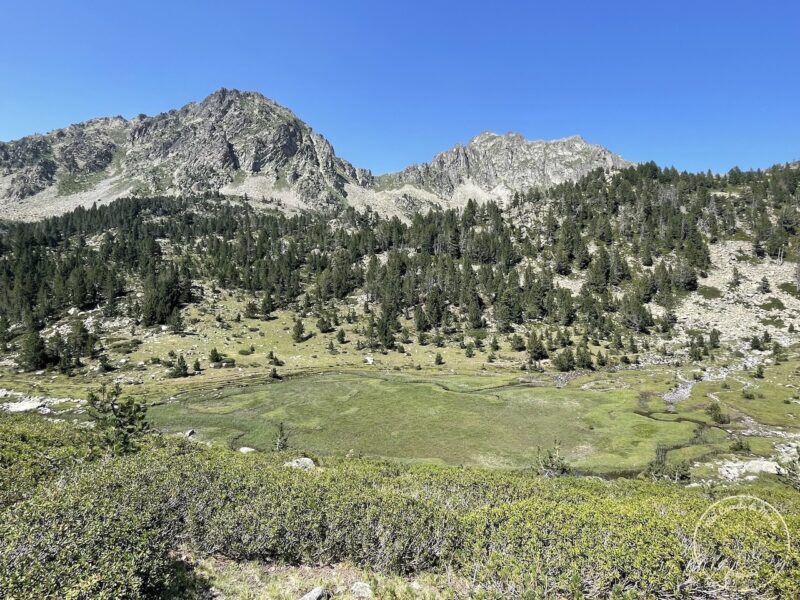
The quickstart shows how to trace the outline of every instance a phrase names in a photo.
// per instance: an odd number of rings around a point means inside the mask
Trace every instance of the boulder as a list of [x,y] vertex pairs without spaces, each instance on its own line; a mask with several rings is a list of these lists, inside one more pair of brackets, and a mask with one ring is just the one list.
[[357,582],[352,585],[351,590],[351,594],[356,598],[366,599],[374,597],[373,596],[372,590],[368,583],[362,582]]
[[287,467],[299,469],[309,471],[316,469],[316,465],[312,459],[305,457],[300,457],[284,463],[284,466]]
[[256,452],[257,451],[253,448],[249,447],[240,447],[238,450],[240,453],[247,454],[254,452]]
[[300,598],[300,600],[324,600],[330,597],[326,590],[322,587],[316,587],[310,591]]

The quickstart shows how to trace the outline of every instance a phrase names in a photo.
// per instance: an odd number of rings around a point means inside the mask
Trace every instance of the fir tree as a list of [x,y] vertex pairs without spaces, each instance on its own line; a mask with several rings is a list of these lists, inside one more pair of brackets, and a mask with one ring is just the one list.
[[304,324],[302,319],[295,319],[292,330],[292,340],[297,343],[299,343],[305,340],[305,331]]
[[535,332],[532,332],[529,337],[527,347],[529,358],[531,362],[539,361],[547,358],[548,356],[547,350],[539,337]]
[[38,330],[31,330],[23,338],[20,350],[19,357],[20,366],[27,370],[38,370],[46,367],[49,360],[44,341]]

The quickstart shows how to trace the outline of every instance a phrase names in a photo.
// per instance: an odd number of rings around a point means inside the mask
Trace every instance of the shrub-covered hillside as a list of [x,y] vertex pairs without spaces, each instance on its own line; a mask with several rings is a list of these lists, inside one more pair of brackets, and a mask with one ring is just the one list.
[[[0,424],[3,504],[0,522],[0,589],[4,598],[142,598],[180,595],[192,576],[180,562],[186,554],[293,564],[331,564],[345,561],[381,572],[407,576],[427,572],[450,574],[451,591],[482,598],[536,597],[737,597],[742,585],[754,586],[748,596],[794,598],[800,591],[800,555],[781,546],[782,538],[753,512],[732,513],[712,528],[702,529],[698,553],[692,539],[699,519],[713,501],[732,493],[725,489],[689,489],[662,483],[538,477],[532,474],[431,467],[409,467],[351,459],[332,460],[310,472],[283,466],[287,455],[245,455],[145,435],[136,445],[139,451],[118,453],[87,430],[77,437],[70,425],[46,423],[29,417],[4,416]],[[757,493],[782,513],[793,537],[800,534],[800,499],[790,488],[763,485],[737,490]],[[732,580],[731,567],[745,581]]]

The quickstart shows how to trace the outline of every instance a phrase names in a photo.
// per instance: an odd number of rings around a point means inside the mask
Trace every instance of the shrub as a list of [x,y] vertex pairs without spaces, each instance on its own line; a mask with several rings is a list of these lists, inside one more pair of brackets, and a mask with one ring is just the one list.
[[38,483],[48,480],[61,472],[92,457],[94,453],[91,432],[77,429],[65,423],[55,423],[43,421],[37,416],[26,414],[2,414],[0,418],[0,509],[30,495]]
[[731,451],[736,452],[749,452],[751,449],[750,442],[746,438],[737,435],[734,439],[730,446]]
[[730,423],[730,419],[729,415],[723,412],[721,407],[718,402],[711,402],[706,406],[705,412],[711,417],[712,421],[718,424],[725,424]]
[[176,500],[181,488],[175,467],[165,462],[159,469],[151,455],[131,460],[118,459],[110,469],[96,468],[66,486],[44,487],[30,499],[16,504],[0,517],[0,588],[14,598],[148,598],[169,585],[175,573],[171,552],[180,532],[181,522]]

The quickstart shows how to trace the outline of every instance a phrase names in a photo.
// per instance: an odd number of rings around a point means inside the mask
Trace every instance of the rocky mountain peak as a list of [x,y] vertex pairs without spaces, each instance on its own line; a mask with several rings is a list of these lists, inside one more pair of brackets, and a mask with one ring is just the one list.
[[523,191],[533,188],[546,188],[567,181],[577,180],[598,167],[611,170],[623,168],[630,163],[600,146],[588,143],[580,135],[549,141],[527,139],[519,133],[511,132],[502,135],[487,131],[475,136],[465,145],[460,144],[436,156],[428,163],[411,166],[400,172],[377,177],[376,182],[384,190],[412,187],[457,204],[462,203],[467,197],[504,199],[509,197],[516,191]]
[[434,157],[429,163],[411,166],[401,172],[375,177],[366,169],[357,169],[336,155],[331,144],[287,108],[258,93],[221,88],[200,101],[153,116],[96,118],[42,135],[34,135],[0,145],[0,206],[10,218],[36,218],[128,195],[162,195],[219,193],[266,201],[281,209],[293,211],[345,203],[389,213],[407,214],[431,205],[458,205],[470,198],[503,200],[518,191],[575,180],[598,167],[611,169],[624,167],[628,163],[602,147],[590,144],[578,136],[552,141],[531,141],[516,133],[497,134],[487,131]]
[[43,135],[36,135],[0,145],[0,200],[18,204],[23,200],[35,210],[47,205],[49,212],[58,212],[58,207],[109,200],[126,195],[221,193],[269,199],[289,208],[315,207],[345,200],[344,186],[348,181],[361,186],[372,180],[369,171],[359,170],[336,156],[331,144],[288,109],[258,93],[220,88],[201,101],[153,116],[140,115],[130,121],[120,117],[94,119]]

